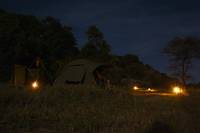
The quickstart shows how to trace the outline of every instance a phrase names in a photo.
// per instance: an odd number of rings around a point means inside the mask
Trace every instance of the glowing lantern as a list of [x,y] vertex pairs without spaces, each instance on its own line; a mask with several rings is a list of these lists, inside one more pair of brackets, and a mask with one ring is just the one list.
[[149,88],[148,87],[147,91],[152,92],[156,91],[156,90]]
[[32,84],[32,88],[35,89],[37,89],[39,86],[37,81],[34,81]]
[[151,88],[148,88],[148,91],[151,91]]
[[136,86],[134,86],[133,88],[134,90],[138,90],[140,89]]
[[176,86],[173,88],[173,93],[178,94],[184,93],[183,92],[183,91],[180,87]]

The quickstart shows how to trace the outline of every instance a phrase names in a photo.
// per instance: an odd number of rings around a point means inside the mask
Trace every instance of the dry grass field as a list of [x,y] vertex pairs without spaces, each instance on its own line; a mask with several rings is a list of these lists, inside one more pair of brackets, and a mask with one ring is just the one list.
[[75,133],[162,133],[200,133],[200,90],[189,90],[189,96],[177,96],[141,95],[133,94],[134,92],[128,89],[114,88],[110,90],[94,87],[85,87],[76,86],[78,87],[71,86],[64,88],[55,88],[49,87],[43,88],[34,91],[26,88],[17,88],[5,86],[1,86],[0,91],[0,132],[3,133]]

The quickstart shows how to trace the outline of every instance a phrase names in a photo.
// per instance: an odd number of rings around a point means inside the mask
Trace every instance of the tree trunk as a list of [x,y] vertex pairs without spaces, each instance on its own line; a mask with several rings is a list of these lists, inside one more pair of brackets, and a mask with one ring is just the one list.
[[184,90],[186,87],[186,61],[185,57],[182,61],[182,65],[181,68],[182,66],[181,78]]

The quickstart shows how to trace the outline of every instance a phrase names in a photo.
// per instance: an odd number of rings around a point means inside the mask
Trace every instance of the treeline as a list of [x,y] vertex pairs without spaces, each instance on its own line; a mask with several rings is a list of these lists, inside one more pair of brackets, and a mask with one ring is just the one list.
[[30,65],[37,56],[41,57],[47,64],[45,65],[49,66],[49,64],[53,65],[56,60],[64,58],[67,56],[75,56],[80,52],[76,46],[76,41],[74,36],[72,32],[72,28],[67,26],[62,25],[60,22],[52,17],[47,17],[44,19],[39,19],[34,16],[20,15],[9,13],[4,11],[0,11],[0,55],[1,69],[5,80],[11,77],[6,77],[7,73],[11,73],[12,68],[13,64],[17,64]]
[[131,55],[119,56],[111,54],[111,47],[105,39],[103,33],[95,26],[90,26],[86,32],[87,37],[87,41],[82,48],[78,48],[76,39],[73,33],[72,27],[65,25],[61,24],[58,20],[52,17],[47,17],[43,19],[38,18],[34,16],[22,15],[6,12],[0,9],[0,81],[8,81],[11,77],[14,64],[20,64],[30,66],[38,56],[42,59],[45,65],[48,72],[55,78],[56,73],[59,68],[66,62],[78,58],[87,58],[92,60],[106,63],[110,65],[113,69],[109,69],[107,76],[113,83],[122,83],[123,79],[131,80],[132,79],[140,81],[147,82],[153,86],[164,86],[169,85],[169,82],[172,82],[172,79],[166,75],[154,70],[151,66],[144,64],[140,61],[136,55]]

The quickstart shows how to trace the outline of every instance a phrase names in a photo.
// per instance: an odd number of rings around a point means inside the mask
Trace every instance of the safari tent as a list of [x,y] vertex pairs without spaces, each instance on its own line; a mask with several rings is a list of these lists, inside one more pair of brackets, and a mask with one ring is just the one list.
[[54,86],[63,86],[71,84],[93,85],[98,84],[103,80],[103,77],[100,75],[99,70],[105,65],[97,63],[84,59],[77,59],[79,60],[75,60],[65,65],[59,74],[54,83]]

